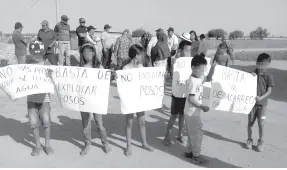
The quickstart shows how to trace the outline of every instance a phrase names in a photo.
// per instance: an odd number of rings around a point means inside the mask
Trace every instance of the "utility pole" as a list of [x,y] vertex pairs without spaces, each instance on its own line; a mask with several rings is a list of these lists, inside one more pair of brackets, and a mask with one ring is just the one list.
[[58,24],[59,20],[59,13],[60,15],[59,8],[59,0],[55,0],[56,6],[56,21]]

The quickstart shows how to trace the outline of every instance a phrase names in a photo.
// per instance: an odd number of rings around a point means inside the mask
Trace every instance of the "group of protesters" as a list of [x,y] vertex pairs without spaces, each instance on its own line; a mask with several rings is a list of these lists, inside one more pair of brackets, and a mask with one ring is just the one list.
[[[192,74],[186,84],[172,94],[171,113],[164,140],[164,144],[168,146],[172,145],[171,138],[171,130],[177,118],[179,118],[179,131],[177,141],[183,143],[182,139],[185,120],[188,137],[188,151],[185,156],[192,159],[194,163],[200,163],[203,161],[199,158],[201,149],[203,134],[200,111],[208,112],[210,107],[202,105],[203,82],[211,81],[214,71],[215,65],[220,65],[229,67],[231,61],[234,62],[234,50],[232,45],[227,41],[227,35],[223,36],[211,63],[212,66],[208,75],[204,78],[204,69],[207,64],[206,56],[208,52],[209,46],[203,33],[198,39],[196,31],[185,32],[180,36],[181,42],[175,34],[175,30],[171,27],[167,29],[167,35],[162,28],[156,29],[156,36],[152,37],[147,31],[143,34],[139,43],[133,43],[129,30],[125,29],[120,37],[114,43],[110,34],[111,26],[106,24],[100,38],[94,36],[96,28],[92,26],[85,27],[86,22],[84,18],[80,18],[76,33],[78,37],[78,45],[80,56],[79,67],[106,69],[111,69],[111,58],[114,53],[117,63],[116,70],[137,68],[142,67],[166,67],[171,76],[173,61],[180,57],[193,57],[191,62]],[[69,53],[70,49],[70,27],[68,23],[69,18],[65,15],[63,15],[60,22],[55,26],[54,30],[50,29],[48,21],[45,20],[41,22],[42,28],[38,33],[37,39],[44,44],[45,53],[43,59],[53,65],[70,66],[71,64]],[[40,125],[37,114],[41,114],[41,119],[45,132],[46,144],[44,150],[49,156],[54,152],[50,145],[50,96],[47,94],[37,94],[28,96],[27,100],[29,120],[36,142],[36,147],[31,154],[36,157],[41,151],[39,132]],[[107,154],[111,151],[107,137],[107,133],[102,120],[102,115],[94,113],[81,112],[83,127],[83,131],[85,142],[85,146],[81,152],[81,155],[86,155],[90,149],[91,143],[91,117],[94,116],[104,149]],[[26,60],[26,53],[27,43],[21,33],[23,27],[21,23],[17,22],[13,34],[13,41],[15,45],[15,53],[19,64],[24,64]],[[145,116],[144,111],[137,113],[143,148],[151,152],[155,149],[148,144],[146,137]],[[131,155],[131,136],[133,120],[133,113],[126,115],[126,133],[127,147],[125,153],[126,157]],[[266,54],[262,54],[258,59],[257,63],[270,62],[271,58]],[[257,114],[263,114],[262,109],[263,106],[259,103],[258,107],[254,108],[253,112]],[[252,123],[250,121],[248,141],[247,146],[250,146],[251,140],[251,131]],[[269,76],[267,88],[274,86],[273,80]],[[55,50],[56,43],[59,51],[59,57],[56,57]],[[270,93],[261,98],[257,98],[257,103],[270,95]],[[258,145],[263,146],[263,138]],[[102,49],[99,49],[98,43],[101,43]],[[262,95],[267,92],[261,89]]]

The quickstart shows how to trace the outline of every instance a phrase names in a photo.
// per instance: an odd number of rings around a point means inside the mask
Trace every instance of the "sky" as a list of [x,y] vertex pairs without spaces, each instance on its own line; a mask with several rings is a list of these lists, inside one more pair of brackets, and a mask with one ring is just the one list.
[[[72,31],[79,25],[78,19],[83,16],[86,20],[86,25],[92,25],[101,31],[106,23],[112,25],[112,31],[122,31],[127,28],[132,30],[139,28],[143,28],[153,33],[158,27],[167,30],[169,26],[174,28],[176,33],[180,34],[194,30],[199,34],[204,33],[211,29],[218,28],[222,28],[228,32],[236,30],[242,30],[247,36],[253,30],[260,26],[267,29],[272,35],[279,36],[287,36],[287,0],[59,0],[60,11],[60,15],[66,14],[70,19],[69,22]],[[43,20],[48,20],[52,29],[56,23],[56,11],[55,0],[40,0],[38,4],[33,8],[30,7],[38,0],[0,0],[0,32],[9,33],[13,31],[15,22],[22,22],[24,28],[22,33],[36,33],[41,27],[40,22]]]

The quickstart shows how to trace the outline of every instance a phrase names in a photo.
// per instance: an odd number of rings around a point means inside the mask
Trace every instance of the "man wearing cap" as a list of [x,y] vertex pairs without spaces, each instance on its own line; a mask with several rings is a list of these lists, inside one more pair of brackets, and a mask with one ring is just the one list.
[[70,26],[68,23],[69,18],[65,15],[62,15],[61,18],[61,22],[60,22],[55,26],[54,30],[56,34],[59,37],[57,37],[59,48],[59,65],[70,65],[70,60],[69,56],[65,57],[65,55],[64,57],[65,51],[70,51]]
[[103,55],[102,59],[102,63],[105,69],[110,69],[111,59],[112,54],[113,50],[112,51],[113,45],[113,43],[109,33],[111,29],[111,26],[107,24],[104,26],[104,30],[101,35],[101,41],[103,49],[102,50]]
[[94,38],[94,34],[96,29],[94,26],[90,25],[91,26],[87,27],[87,31],[88,33],[85,38],[86,39],[86,43],[90,43],[96,46],[97,45],[97,41],[95,37]]
[[117,65],[118,69],[121,69],[123,66],[124,61],[126,61],[129,57],[129,50],[132,44],[132,42],[130,38],[128,37],[129,35],[129,30],[127,29],[126,28],[123,32],[122,36],[118,37],[115,44],[115,54],[117,61]]
[[55,54],[55,46],[57,37],[55,32],[51,29],[49,28],[49,24],[47,20],[43,20],[41,24],[42,25],[42,29],[39,30],[37,38],[40,41],[44,44],[45,54],[45,58],[53,65],[57,65],[58,60]]
[[80,25],[76,28],[76,33],[78,37],[78,47],[79,51],[81,47],[84,43],[85,44],[87,32],[87,27],[85,25],[86,22],[84,18],[80,18],[79,21]]
[[160,33],[164,33],[164,30],[161,28],[158,29],[154,32],[156,32],[156,36],[153,36],[149,42],[147,49],[147,54],[150,58],[151,56],[151,50],[157,43],[157,34]]
[[21,32],[23,27],[21,23],[20,22],[16,22],[14,27],[15,29],[12,35],[12,39],[15,46],[15,54],[17,58],[18,62],[18,64],[24,64],[26,62],[27,46],[27,42],[26,42],[24,37]]
[[168,45],[171,53],[171,57],[170,57],[167,58],[167,68],[170,74],[171,75],[172,75],[171,68],[172,70],[171,58],[173,56],[176,54],[176,51],[178,47],[178,39],[176,35],[174,33],[174,28],[171,27],[167,30],[168,34]]

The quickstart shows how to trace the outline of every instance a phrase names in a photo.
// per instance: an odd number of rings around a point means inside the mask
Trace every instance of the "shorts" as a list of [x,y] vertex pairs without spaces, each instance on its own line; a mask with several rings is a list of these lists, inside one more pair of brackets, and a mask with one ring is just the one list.
[[180,114],[182,115],[184,114],[184,110],[186,99],[187,98],[179,98],[172,96],[171,109],[171,113],[172,115],[176,115]]
[[30,126],[32,128],[36,128],[40,126],[41,125],[44,127],[50,127],[51,123],[51,119],[50,115],[51,107],[49,102],[39,103],[31,102],[27,101],[28,114]]
[[250,126],[251,124],[251,126],[255,123],[256,119],[259,121],[263,121],[267,118],[266,117],[267,106],[257,105],[255,105],[248,116],[248,122]]

